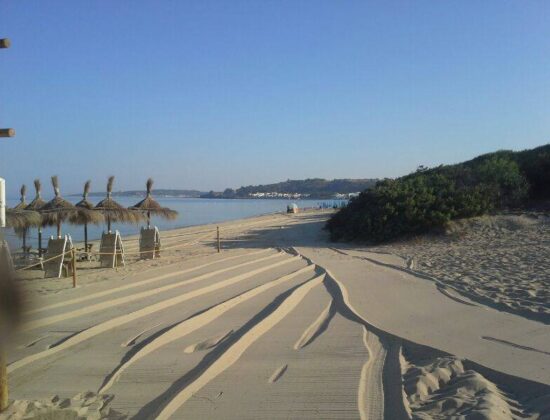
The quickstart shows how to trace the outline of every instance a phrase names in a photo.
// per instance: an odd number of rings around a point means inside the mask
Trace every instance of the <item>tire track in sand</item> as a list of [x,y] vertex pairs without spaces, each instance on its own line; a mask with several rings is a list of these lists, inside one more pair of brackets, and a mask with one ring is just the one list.
[[288,255],[280,251],[279,253],[265,257],[221,269],[210,272],[188,279],[161,287],[140,292],[88,306],[75,310],[51,316],[38,319],[34,321],[27,322],[21,329],[21,331],[27,331],[70,319],[80,317],[91,313],[96,312],[152,296],[180,287],[201,281],[232,270],[254,264],[271,259],[282,257]]
[[127,323],[166,309],[191,299],[232,285],[261,273],[289,263],[301,260],[301,257],[297,256],[288,258],[270,265],[235,276],[229,278],[203,288],[191,291],[175,297],[161,301],[130,313],[122,315],[101,323],[87,329],[65,341],[58,346],[49,349],[23,358],[10,364],[7,368],[8,374],[16,370],[31,363],[72,347],[99,334]]
[[332,296],[336,310],[347,319],[363,326],[364,330],[364,343],[369,354],[369,358],[363,367],[358,388],[358,410],[362,420],[383,418],[390,419],[409,419],[408,415],[401,380],[401,368],[399,355],[401,346],[401,339],[375,327],[363,318],[359,314],[351,304],[348,292],[344,285],[333,276],[327,269],[324,283],[327,290]]
[[124,371],[139,360],[158,349],[176,340],[180,339],[213,321],[221,316],[229,310],[246,301],[264,292],[288,281],[302,274],[315,271],[315,265],[309,265],[294,272],[256,287],[217,305],[201,313],[178,324],[140,349],[137,353],[133,354],[128,360],[124,361],[118,366],[113,371],[106,379],[104,383],[100,388],[98,393],[105,393],[116,381]]
[[293,348],[298,350],[312,343],[328,329],[331,321],[337,313],[350,321],[361,325],[363,329],[363,342],[369,355],[368,359],[363,366],[357,392],[357,406],[361,420],[386,418],[390,419],[406,419],[410,418],[407,411],[408,406],[402,384],[400,351],[401,353],[401,339],[375,327],[359,315],[357,311],[351,304],[348,292],[344,285],[329,271],[323,268],[327,272],[323,283],[332,298],[328,306],[320,315],[304,332]]
[[268,332],[298,306],[311,289],[321,284],[325,275],[323,274],[305,282],[293,289],[289,295],[272,311],[261,320],[250,328],[236,341],[213,361],[206,368],[202,373],[174,395],[170,397],[167,403],[155,414],[155,418],[161,420],[170,418],[186,401],[207,384],[234,364],[250,346]]
[[122,286],[95,293],[81,297],[45,306],[28,311],[24,314],[29,315],[41,312],[48,310],[67,306],[116,293],[126,290],[146,285],[172,277],[198,270],[215,264],[239,258],[240,257],[251,256],[267,252],[270,248],[258,251],[241,254],[220,259],[194,267],[189,268],[172,272]]

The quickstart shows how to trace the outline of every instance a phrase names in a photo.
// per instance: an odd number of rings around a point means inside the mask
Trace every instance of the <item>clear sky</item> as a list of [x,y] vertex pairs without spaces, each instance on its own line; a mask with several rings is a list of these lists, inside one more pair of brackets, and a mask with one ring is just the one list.
[[116,189],[142,188],[147,176],[154,177],[158,188],[196,188],[205,190],[310,177],[337,178],[393,177],[413,171],[417,166],[456,162],[498,149],[525,149],[550,142],[550,3],[546,1],[465,0],[449,1],[390,1],[252,0],[248,1],[120,0],[115,1],[53,0],[0,0],[0,37],[10,37],[13,47],[0,51],[0,127],[15,127],[18,136],[10,140],[0,139],[0,175],[7,179],[9,195],[14,196],[23,181],[30,187],[37,176],[46,184],[50,175],[58,174],[65,194],[78,192],[86,179],[92,178],[92,190],[102,190],[109,174],[117,175]]

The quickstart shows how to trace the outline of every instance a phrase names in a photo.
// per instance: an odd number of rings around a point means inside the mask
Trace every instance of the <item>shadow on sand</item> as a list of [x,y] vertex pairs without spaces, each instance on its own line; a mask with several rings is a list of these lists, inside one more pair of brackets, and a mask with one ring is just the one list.
[[[278,247],[285,248],[294,246],[297,247],[329,247],[330,245],[328,232],[323,229],[329,217],[327,214],[313,214],[308,216],[301,215],[294,221],[288,224],[266,228],[259,228],[236,238],[224,238],[224,233],[222,229],[220,232],[222,250],[227,249],[246,249],[255,248]],[[212,240],[211,244],[214,248],[217,244]]]

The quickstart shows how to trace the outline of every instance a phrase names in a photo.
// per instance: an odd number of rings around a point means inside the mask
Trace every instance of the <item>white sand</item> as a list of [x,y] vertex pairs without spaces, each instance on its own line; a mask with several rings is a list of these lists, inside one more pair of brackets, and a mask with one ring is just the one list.
[[[531,267],[547,238],[546,224],[523,222],[510,234],[499,227],[498,250],[477,244],[491,235],[466,226],[450,239],[429,239],[416,249],[409,243],[373,248],[328,243],[322,227],[330,212],[314,212],[301,214],[266,216],[222,224],[223,252],[215,253],[215,226],[203,226],[163,233],[167,249],[160,260],[138,261],[129,255],[127,266],[116,271],[93,268],[96,262],[79,271],[79,287],[72,290],[70,279],[40,279],[37,272],[28,274],[23,283],[28,301],[26,320],[9,352],[10,397],[16,400],[2,417],[83,418],[328,418],[395,419],[406,418],[534,418],[550,416],[550,332],[545,320],[548,273],[546,261]],[[482,270],[467,283],[450,276],[459,261],[445,250],[449,243],[465,258],[474,258],[492,268],[491,287],[503,288],[488,301],[486,275]],[[482,225],[491,231],[505,222],[496,220]],[[517,290],[536,290],[525,300]],[[503,255],[514,256],[513,263],[503,265]],[[513,275],[520,270],[523,277],[514,283]],[[513,267],[528,264],[528,273]],[[135,249],[136,243],[128,240],[127,250]]]
[[539,214],[527,214],[523,215],[505,215],[493,217],[483,217],[452,223],[448,235],[405,241],[372,249],[400,255],[406,260],[413,259],[416,270],[437,278],[440,282],[481,303],[538,320],[550,324],[550,217]]

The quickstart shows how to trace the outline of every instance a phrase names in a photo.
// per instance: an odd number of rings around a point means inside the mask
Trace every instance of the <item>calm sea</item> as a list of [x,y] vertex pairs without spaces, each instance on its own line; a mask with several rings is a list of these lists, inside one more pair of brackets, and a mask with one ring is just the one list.
[[[300,208],[339,205],[342,200],[299,200],[295,201],[283,199],[209,199],[187,198],[156,198],[162,206],[171,208],[179,212],[178,218],[173,221],[167,221],[153,217],[152,224],[158,226],[160,230],[164,230],[196,225],[219,222],[285,211],[287,204],[296,203]],[[74,241],[83,241],[83,227],[66,224],[62,228],[62,233],[71,235]],[[118,229],[122,236],[138,234],[141,225],[113,224],[112,230]],[[96,226],[90,225],[88,229],[89,240],[99,239],[106,226],[102,225]],[[6,238],[12,248],[21,246],[21,239],[17,238],[11,229],[7,229],[5,233]],[[132,206],[141,199],[134,197],[115,197],[116,201],[125,206]],[[27,238],[27,244],[37,249],[37,230],[34,228],[29,231]],[[45,246],[50,235],[55,235],[55,228],[43,228],[43,246]],[[11,200],[7,199],[8,208],[17,204],[19,200]],[[75,202],[79,201],[81,197],[65,197],[70,201]],[[92,197],[90,201],[95,202],[102,198]]]

